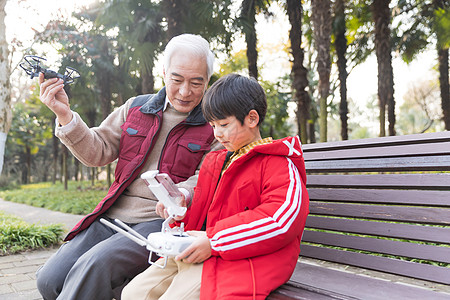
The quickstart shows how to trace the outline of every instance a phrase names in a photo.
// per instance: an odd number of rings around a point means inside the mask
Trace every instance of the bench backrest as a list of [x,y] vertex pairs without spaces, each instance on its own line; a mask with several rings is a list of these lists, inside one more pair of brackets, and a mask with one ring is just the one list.
[[307,186],[310,198],[310,212],[301,244],[301,256],[314,258],[446,284],[450,283],[450,132],[433,133],[303,145],[307,174]]

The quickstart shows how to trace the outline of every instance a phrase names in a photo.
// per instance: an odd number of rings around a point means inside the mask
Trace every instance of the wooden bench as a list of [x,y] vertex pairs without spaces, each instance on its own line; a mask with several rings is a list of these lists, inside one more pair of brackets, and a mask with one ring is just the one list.
[[312,144],[303,146],[308,177],[307,186],[310,198],[310,211],[302,241],[299,261],[290,281],[272,293],[267,299],[450,299],[450,132],[435,133]]

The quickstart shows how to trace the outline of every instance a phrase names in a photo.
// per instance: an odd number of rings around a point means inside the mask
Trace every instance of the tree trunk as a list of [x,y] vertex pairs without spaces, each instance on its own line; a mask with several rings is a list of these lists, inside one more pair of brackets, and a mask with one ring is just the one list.
[[23,183],[27,184],[31,183],[31,159],[32,161],[31,148],[28,146],[26,146],[25,160],[26,168],[26,175],[24,176],[25,180],[25,182]]
[[62,144],[62,174],[64,186],[64,190],[68,190],[68,150],[66,146]]
[[439,75],[440,89],[441,99],[443,114],[443,118],[446,130],[450,132],[450,106],[449,83],[449,49],[438,49],[439,71]]
[[167,22],[167,39],[169,40],[173,37],[182,34],[184,31],[184,25],[183,19],[184,21],[183,13],[186,9],[186,3],[182,0],[165,0],[163,4],[164,5],[165,15]]
[[339,75],[340,87],[340,100],[339,111],[341,123],[341,136],[342,140],[348,140],[348,113],[347,90],[346,84],[348,75],[346,68],[347,66],[346,52],[347,48],[347,40],[345,34],[346,30],[345,17],[345,0],[336,0],[335,5],[335,45],[337,56],[337,63]]
[[91,184],[93,187],[95,183],[96,171],[97,168],[96,167],[92,167],[91,170]]
[[66,147],[62,144],[61,143],[61,148],[60,162],[59,160],[60,166],[60,176],[59,180],[61,184],[62,183],[64,182],[64,149],[62,148]]
[[302,6],[301,1],[293,0],[287,0],[287,12],[291,26],[289,34],[291,45],[291,51],[293,58],[291,77],[293,75],[292,88],[295,95],[294,97],[297,104],[297,110],[296,115],[297,119],[298,131],[302,143],[308,143],[308,129],[307,125],[310,118],[310,108],[311,100],[306,90],[308,86],[307,69],[303,66],[304,56],[304,50],[301,48],[302,36],[301,24],[302,20]]
[[255,0],[244,0],[242,3],[242,17],[246,22],[247,26],[244,27],[244,31],[245,39],[247,46],[247,55],[249,75],[250,76],[258,80],[258,73],[257,60],[258,56],[257,47],[257,41],[256,30],[255,26],[256,22],[255,15],[256,17]]
[[317,69],[319,76],[319,81],[318,86],[320,110],[319,116],[320,130],[320,142],[327,142],[327,100],[329,95],[330,85],[331,60],[330,55],[331,33],[331,4],[330,0],[312,0],[312,11],[313,31],[315,44],[315,48],[317,53]]
[[74,177],[75,181],[81,181],[80,177],[83,177],[80,175],[81,171],[80,164],[77,158],[75,157],[73,157],[74,161],[73,160],[74,164]]
[[[95,125],[96,115],[97,113],[95,109],[93,109],[87,112],[87,118],[89,126],[90,127],[94,127]],[[95,174],[94,167],[92,167],[90,168],[91,172],[91,181],[92,187],[95,183],[94,174]],[[88,172],[89,174],[89,171]]]
[[143,72],[143,74],[141,74],[142,86],[142,94],[150,94],[154,93],[154,77],[152,73]]
[[59,141],[57,137],[55,135],[55,122],[56,116],[54,116],[52,120],[52,133],[53,131],[52,140],[53,154],[53,158],[52,165],[53,163],[52,179],[52,183],[55,184],[56,182],[57,177],[58,161],[58,149]]
[[378,94],[380,109],[380,136],[385,136],[385,112],[388,111],[389,131],[389,135],[395,135],[395,111],[394,88],[392,63],[390,33],[390,11],[389,6],[390,0],[378,0],[373,2],[372,7],[373,18],[375,25],[375,45],[378,67]]
[[79,163],[78,162],[79,169],[79,173],[80,175],[79,180],[80,182],[84,181],[84,169],[83,164]]
[[10,76],[10,72],[9,55],[8,44],[6,40],[5,23],[4,21],[6,16],[5,11],[6,0],[0,0],[0,173],[1,173],[3,166],[5,145],[8,132],[10,128],[11,124],[11,105],[10,82],[9,80]]
[[[443,38],[441,35],[441,31],[437,29],[437,46],[438,58],[439,78],[441,101],[441,105],[443,113],[443,119],[446,131],[450,131],[450,106],[449,73],[449,50],[447,46],[445,48]],[[434,5],[435,9],[445,9],[445,4],[443,0],[434,0]]]
[[[111,81],[109,78],[108,71],[104,70],[102,73],[103,75],[98,76],[98,83],[100,87],[100,99],[101,103],[102,115],[103,120],[107,118],[107,117],[111,112],[112,108],[111,101]],[[109,47],[108,42],[105,38],[102,43],[101,51],[105,60],[108,64],[113,65],[113,58],[109,53]],[[107,182],[109,186],[112,184],[111,175],[111,167],[109,163],[106,167],[107,171]]]

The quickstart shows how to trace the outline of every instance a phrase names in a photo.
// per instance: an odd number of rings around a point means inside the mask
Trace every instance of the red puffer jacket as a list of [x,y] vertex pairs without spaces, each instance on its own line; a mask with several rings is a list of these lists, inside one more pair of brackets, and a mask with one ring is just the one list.
[[204,262],[201,291],[201,299],[265,299],[268,294],[289,279],[295,267],[300,250],[300,242],[309,208],[309,198],[305,187],[306,177],[303,155],[299,137],[290,137],[268,144],[257,146],[247,154],[233,162],[220,177],[221,171],[227,154],[226,150],[214,152],[207,155],[201,169],[193,201],[184,220],[187,230],[200,230],[206,219],[206,231],[212,246],[212,256]]

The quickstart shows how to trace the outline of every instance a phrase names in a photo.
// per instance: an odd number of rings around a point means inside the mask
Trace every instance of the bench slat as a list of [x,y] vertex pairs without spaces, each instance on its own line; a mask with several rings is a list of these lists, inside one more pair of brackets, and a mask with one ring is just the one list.
[[450,213],[449,209],[429,208],[416,207],[398,206],[368,205],[345,204],[337,203],[315,202],[310,202],[310,210],[311,214],[346,217],[350,217],[368,219],[386,220],[404,222],[424,223],[438,225],[450,225]]
[[374,148],[358,148],[329,151],[318,151],[305,153],[305,159],[309,161],[326,160],[335,160],[369,158],[379,158],[412,156],[417,157],[436,155],[445,155],[450,153],[450,142],[443,142],[439,143],[420,144],[420,153],[417,153],[417,145],[381,146]]
[[356,298],[345,296],[340,295],[336,296],[335,293],[330,292],[312,288],[308,286],[297,284],[293,285],[286,284],[271,293],[265,300],[292,300],[296,299],[301,300],[328,300],[333,299],[352,300],[356,300]]
[[450,244],[450,227],[443,228],[439,227],[413,225],[396,223],[391,223],[367,221],[347,219],[339,219],[335,218],[312,216],[311,214],[306,221],[306,227],[311,228],[327,230],[332,230],[360,234],[375,235],[396,238],[413,240],[438,243]]
[[[424,286],[437,286],[433,282],[450,285],[450,267],[438,267],[432,262],[450,263],[450,167],[450,130],[445,132],[321,143],[303,145],[306,169],[308,175],[307,187],[310,198],[310,210],[301,246],[301,256],[343,264],[343,272],[328,268],[329,262],[316,262],[301,270],[296,270],[284,288],[292,295],[297,295],[296,291],[307,291],[329,296],[328,291],[337,299],[352,297],[359,299],[410,299],[414,298],[429,299],[450,299],[450,295],[425,291],[414,287],[361,276],[373,270],[425,280]],[[356,274],[349,274],[347,265],[363,268]],[[413,261],[405,261],[405,256]],[[431,264],[421,263],[429,260]],[[315,270],[312,275],[308,270]],[[300,261],[296,266],[303,265]]]
[[321,172],[348,172],[352,171],[359,172],[371,172],[408,171],[450,171],[450,155],[442,155],[440,156],[410,157],[406,158],[391,157],[376,159],[377,158],[361,159],[335,160],[311,161],[305,161],[305,166],[308,173]]
[[355,236],[307,230],[305,230],[301,241],[325,245],[348,248],[372,252],[419,259],[446,263],[450,263],[450,248],[446,247],[442,247],[405,242],[380,239],[368,237]]
[[320,292],[324,291],[333,291],[335,294],[335,299],[347,299],[338,296],[343,294],[354,299],[375,300],[384,299],[427,299],[440,300],[449,299],[450,295],[446,293],[440,293],[421,288],[385,280],[382,280],[348,272],[325,267],[305,262],[305,258],[299,260],[290,281],[286,285],[301,288],[314,288]]
[[311,200],[341,202],[351,202],[374,203],[382,204],[383,203],[416,205],[437,206],[441,206],[450,207],[449,193],[447,191],[411,190],[385,190],[363,189],[335,189],[309,188],[308,193]]
[[307,175],[307,187],[346,187],[344,188],[355,187],[391,188],[410,189],[408,188],[421,189],[443,189],[449,191],[450,187],[450,173],[446,173],[442,174],[385,174],[363,175]]
[[336,249],[319,247],[303,244],[301,247],[301,255],[307,257],[331,261],[334,262],[362,267],[369,269],[407,276],[414,278],[432,281],[445,284],[450,284],[450,268],[441,267],[398,260],[385,257],[374,256],[360,253],[352,253]]
[[333,151],[343,149],[373,148],[378,147],[405,145],[416,145],[419,147],[423,144],[447,142],[450,142],[450,131],[444,131],[440,132],[393,136],[380,137],[364,139],[351,140],[331,142],[306,144],[302,145],[303,152],[307,153],[319,151]]
[[334,142],[318,143],[306,144],[302,145],[303,151],[306,153],[325,150],[330,151],[342,149],[372,148],[382,146],[392,146],[408,144],[413,144],[419,146],[420,144],[424,144],[438,142],[446,142],[450,141],[450,131],[419,134],[415,134],[399,136],[380,137],[374,138],[361,139],[341,141]]

